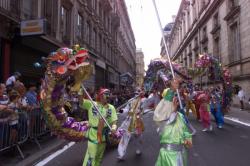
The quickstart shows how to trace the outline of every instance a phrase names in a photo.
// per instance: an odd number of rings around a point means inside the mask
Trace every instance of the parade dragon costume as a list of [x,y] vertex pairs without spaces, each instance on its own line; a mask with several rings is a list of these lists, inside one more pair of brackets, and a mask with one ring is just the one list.
[[46,70],[44,79],[42,85],[40,94],[43,108],[47,121],[53,133],[65,139],[75,141],[82,141],[88,128],[88,122],[80,122],[76,121],[74,117],[70,117],[68,113],[65,111],[64,106],[67,101],[65,100],[64,95],[66,92],[66,83],[70,78],[74,77],[74,85],[71,86],[70,91],[74,92],[78,92],[80,89],[82,81],[88,79],[91,73],[92,69],[90,64],[88,61],[88,51],[76,45],[73,49],[67,48],[61,48],[56,51],[51,53],[45,60]]

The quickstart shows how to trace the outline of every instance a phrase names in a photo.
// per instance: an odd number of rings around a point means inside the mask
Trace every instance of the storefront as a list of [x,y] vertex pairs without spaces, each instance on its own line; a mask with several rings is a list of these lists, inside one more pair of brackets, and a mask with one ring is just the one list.
[[120,75],[120,79],[121,85],[124,89],[125,85],[127,87],[132,87],[134,82],[134,80],[131,73],[127,72],[128,73],[124,73]]
[[108,69],[108,74],[109,80],[108,78],[109,84],[108,88],[115,89],[119,89],[119,75],[113,68],[109,66]]
[[40,79],[44,76],[45,68],[46,67],[38,68],[34,67],[34,63],[38,62],[43,63],[42,61],[42,57],[46,57],[48,56],[50,52],[57,50],[60,47],[54,44],[53,44],[38,36],[32,36],[28,37],[17,37],[12,41],[11,52],[11,58],[10,65],[11,73],[15,72],[16,71],[20,72],[22,75],[22,81],[25,83],[32,81],[39,82]]
[[107,87],[107,79],[106,74],[107,76],[106,70],[106,66],[105,62],[102,62],[104,61],[98,59],[96,62],[95,69],[95,88],[98,89],[101,87]]

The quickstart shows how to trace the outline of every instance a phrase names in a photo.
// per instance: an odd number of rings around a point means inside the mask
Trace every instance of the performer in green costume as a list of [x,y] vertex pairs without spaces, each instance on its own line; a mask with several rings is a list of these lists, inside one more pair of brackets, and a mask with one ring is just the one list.
[[[88,116],[90,129],[87,131],[86,136],[88,140],[88,145],[86,154],[84,159],[83,166],[100,166],[103,156],[104,153],[109,132],[109,129],[95,108],[92,104],[90,100],[87,100],[85,98],[81,104],[81,107],[87,110],[88,110]],[[115,109],[113,105],[109,104],[108,103],[108,98],[111,92],[107,89],[100,89],[100,90],[97,97],[97,102],[95,102],[95,103],[98,108],[100,112],[107,121],[112,128],[111,132],[115,132],[117,127],[116,124],[118,117],[117,119],[117,114]]]
[[171,88],[165,89],[163,93],[163,98],[156,108],[154,115],[154,121],[156,121],[159,127],[160,139],[161,149],[158,158],[156,162],[156,166],[187,166],[187,155],[186,148],[191,147],[192,145],[192,136],[188,129],[184,118],[181,113],[177,112],[178,104],[178,100],[175,96],[175,92],[179,85],[179,81],[173,80],[171,83]]

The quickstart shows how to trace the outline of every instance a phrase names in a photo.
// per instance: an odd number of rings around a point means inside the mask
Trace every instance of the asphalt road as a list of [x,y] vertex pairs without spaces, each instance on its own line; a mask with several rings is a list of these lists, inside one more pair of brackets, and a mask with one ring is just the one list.
[[[197,134],[193,138],[193,147],[189,151],[189,162],[188,160],[190,166],[250,166],[250,127],[245,126],[231,121],[226,120],[226,124],[225,124],[223,129],[217,129],[213,121],[214,130],[211,132],[202,132],[202,125],[197,121],[191,118],[191,122],[197,130]],[[146,129],[143,136],[144,143],[143,152],[142,156],[135,156],[135,142],[133,138],[129,145],[125,159],[125,161],[120,162],[116,159],[117,155],[117,150],[114,148],[107,148],[102,165],[107,166],[154,166],[156,160],[158,155],[159,149],[159,138],[156,132],[154,123],[152,121],[152,114],[147,114],[144,118],[145,125]],[[86,149],[86,142],[78,143],[73,146],[64,152],[47,163],[46,166],[78,166],[82,165],[83,160]]]

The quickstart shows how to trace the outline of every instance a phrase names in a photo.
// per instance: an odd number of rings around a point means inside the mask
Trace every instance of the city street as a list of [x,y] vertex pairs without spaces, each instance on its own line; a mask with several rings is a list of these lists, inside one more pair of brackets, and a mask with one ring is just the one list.
[[[189,165],[192,166],[238,166],[248,166],[250,162],[249,154],[250,144],[249,145],[250,137],[250,127],[234,122],[230,120],[226,120],[226,123],[223,129],[219,129],[215,127],[215,123],[213,121],[214,130],[211,132],[201,132],[202,128],[200,123],[192,119],[191,121],[197,130],[197,134],[193,138],[193,148],[189,150]],[[146,130],[144,134],[144,146],[143,153],[140,157],[135,155],[135,148],[133,140],[130,142],[125,160],[126,161],[118,162],[116,158],[117,156],[117,149],[107,149],[105,155],[102,166],[113,166],[117,165],[124,166],[153,166],[157,158],[159,150],[159,138],[156,132],[155,127],[152,121],[152,113],[145,115],[144,120],[145,120]],[[86,148],[86,143],[77,143],[47,163],[46,166],[80,166],[82,163]],[[245,115],[250,114],[244,112]]]
[[[188,166],[250,166],[250,44],[250,0],[177,0],[171,1],[159,0],[15,0],[0,0],[0,162],[0,166],[81,166],[87,149],[87,165],[118,166],[187,166],[186,156],[179,153],[184,151],[184,146],[192,146],[188,150]],[[135,134],[131,137],[124,160],[118,160],[118,146],[107,145],[103,158],[104,146],[97,143],[108,143],[107,135],[111,133],[119,139],[124,133],[123,128],[136,134],[144,142],[139,153]],[[175,120],[171,114],[179,108],[192,110],[189,121],[197,131],[191,142],[184,122],[178,116]],[[160,139],[155,122],[164,123],[170,121],[170,125],[162,130]],[[156,109],[143,115],[144,127],[141,118],[142,110],[149,110]],[[166,152],[159,153],[161,147],[166,148]],[[200,113],[196,121],[195,110]],[[128,117],[123,126],[119,128],[126,117]],[[145,125],[145,131],[141,135]]]

